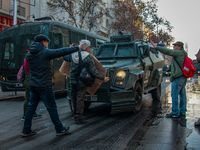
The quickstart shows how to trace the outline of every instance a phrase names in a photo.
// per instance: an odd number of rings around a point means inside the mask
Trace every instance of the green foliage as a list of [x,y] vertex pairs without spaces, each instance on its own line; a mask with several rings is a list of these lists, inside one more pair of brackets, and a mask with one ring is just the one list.
[[[127,0],[121,1],[118,0],[114,2],[113,13],[114,11],[115,21],[111,26],[112,29],[120,31],[125,31],[125,32],[134,34],[135,38],[137,39],[141,39],[148,40],[151,36],[156,37],[155,33],[156,34],[163,37],[158,38],[156,39],[163,39],[160,42],[164,39],[166,43],[167,43],[172,40],[172,38],[167,32],[163,32],[162,30],[158,31],[158,26],[161,25],[165,27],[166,27],[168,32],[171,32],[172,28],[173,28],[168,20],[165,19],[161,17],[158,17],[157,10],[157,6],[156,4],[158,0],[134,0],[136,1],[131,0]],[[159,32],[160,34],[157,33]]]
[[[106,35],[113,34],[118,34],[119,31],[124,31],[125,34],[134,34],[135,39],[149,40],[150,37],[155,38],[157,42],[165,42],[167,45],[170,41],[174,41],[170,34],[162,30],[158,30],[158,26],[164,26],[168,32],[171,32],[173,27],[171,25],[169,21],[163,18],[158,16],[157,11],[157,4],[156,6],[158,0],[113,0],[112,8],[107,8],[105,2],[101,0],[50,0],[48,3],[49,10],[53,16],[57,16],[56,20],[64,22],[69,23],[79,28],[83,28],[88,27],[89,31],[94,30],[100,27],[104,18],[102,16],[107,16],[106,22],[108,30],[108,34]],[[69,15],[65,17],[61,17],[61,14],[64,12]]]

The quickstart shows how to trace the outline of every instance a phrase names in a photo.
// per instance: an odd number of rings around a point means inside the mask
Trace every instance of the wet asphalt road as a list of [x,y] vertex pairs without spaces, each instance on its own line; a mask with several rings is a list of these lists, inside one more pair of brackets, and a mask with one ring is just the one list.
[[112,115],[109,114],[109,105],[100,103],[91,105],[90,110],[85,113],[86,124],[80,125],[75,124],[66,98],[60,98],[56,100],[61,121],[64,124],[71,127],[69,134],[61,137],[56,137],[54,127],[50,120],[48,113],[42,103],[39,104],[37,111],[42,114],[42,118],[34,119],[32,129],[37,132],[37,135],[26,138],[21,138],[20,134],[23,126],[23,121],[20,120],[22,113],[22,109],[23,101],[20,100],[16,101],[0,101],[0,150],[15,149],[13,150],[38,149],[36,150],[45,149],[55,149],[92,150],[140,150],[182,150],[186,149],[193,150],[200,150],[200,128],[195,128],[193,124],[200,115],[200,79],[195,77],[187,82],[187,94],[188,102],[187,109],[188,109],[186,117],[176,119],[166,118],[165,114],[171,111],[170,83],[168,78],[164,78],[164,82],[162,84],[162,98],[161,102],[152,102],[151,94],[143,95],[143,106],[141,111],[137,114],[129,113],[124,113]]

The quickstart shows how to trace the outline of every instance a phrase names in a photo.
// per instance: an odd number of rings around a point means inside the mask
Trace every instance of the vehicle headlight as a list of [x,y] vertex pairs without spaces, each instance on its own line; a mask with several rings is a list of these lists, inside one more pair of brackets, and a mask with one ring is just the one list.
[[122,70],[120,71],[118,71],[116,75],[117,78],[121,78],[124,79],[126,75],[126,72]]
[[115,81],[115,85],[121,85],[119,86],[123,85],[124,81],[124,79],[126,76],[126,71],[122,70],[121,70],[117,72],[116,75]]
[[1,76],[1,80],[4,81],[5,81],[5,77]]

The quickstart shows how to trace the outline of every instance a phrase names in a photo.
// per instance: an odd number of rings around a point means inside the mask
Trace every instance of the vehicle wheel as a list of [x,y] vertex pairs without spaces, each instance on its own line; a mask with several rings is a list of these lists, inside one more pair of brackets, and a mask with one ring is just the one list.
[[157,85],[157,88],[153,90],[152,90],[151,94],[153,101],[160,101],[161,97],[161,83],[158,87]]
[[139,112],[142,106],[142,88],[140,84],[138,83],[136,83],[134,91],[135,93],[135,97],[134,95],[136,102],[136,103],[133,109],[134,114],[135,113]]

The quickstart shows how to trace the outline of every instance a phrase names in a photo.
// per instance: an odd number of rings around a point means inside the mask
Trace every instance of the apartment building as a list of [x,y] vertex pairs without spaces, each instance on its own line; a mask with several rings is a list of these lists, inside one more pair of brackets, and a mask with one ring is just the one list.
[[[48,16],[52,18],[52,20],[59,21],[75,26],[75,24],[71,21],[69,16],[67,12],[62,12],[55,14],[55,12],[49,11],[49,0],[17,0],[17,23],[29,20],[30,21],[34,21],[35,18],[39,18]],[[13,24],[14,2],[14,0],[0,0],[0,28],[1,32],[4,28],[7,28],[14,25]],[[108,36],[109,31],[110,33],[109,26],[109,25],[112,19],[110,17],[106,16],[102,16],[101,18],[97,18],[97,20],[96,27],[94,28],[89,29],[87,25],[88,20],[86,18],[82,27],[83,30],[89,31],[96,34],[104,36]],[[95,11],[102,11],[103,9],[112,7],[112,1],[114,0],[103,0],[101,1],[105,4],[103,5],[99,4]],[[77,6],[78,2],[74,1],[74,5]],[[81,20],[77,16],[76,20]],[[77,9],[77,7],[73,9]]]
[[[6,28],[13,26],[13,18],[14,8],[14,4],[13,0],[0,0],[0,31],[1,31]],[[32,0],[17,0],[17,21],[18,23],[24,21],[28,20],[27,19],[30,15],[30,1]]]

